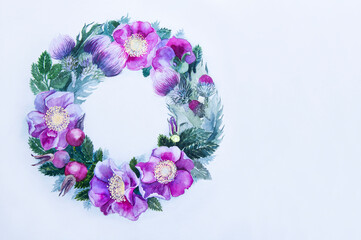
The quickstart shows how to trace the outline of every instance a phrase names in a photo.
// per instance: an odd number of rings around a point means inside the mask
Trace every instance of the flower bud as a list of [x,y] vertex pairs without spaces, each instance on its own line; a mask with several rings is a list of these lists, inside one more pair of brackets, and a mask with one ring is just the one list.
[[85,138],[85,134],[81,129],[75,128],[70,130],[69,130],[67,134],[66,135],[66,141],[67,141],[69,145],[74,146],[81,146]]

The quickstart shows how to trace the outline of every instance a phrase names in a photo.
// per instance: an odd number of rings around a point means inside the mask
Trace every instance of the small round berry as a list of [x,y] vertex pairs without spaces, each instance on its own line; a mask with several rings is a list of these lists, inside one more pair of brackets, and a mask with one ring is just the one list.
[[69,154],[65,151],[61,150],[54,153],[54,159],[52,160],[53,164],[56,168],[62,168],[69,162],[70,158]]
[[65,175],[73,175],[75,178],[77,182],[84,180],[87,175],[87,168],[84,164],[77,162],[71,162],[67,164],[65,168]]
[[176,143],[180,141],[180,139],[179,135],[175,135],[177,134],[173,135],[170,137],[171,141],[174,141],[172,142]]
[[80,129],[77,128],[69,130],[67,134],[66,135],[66,141],[72,146],[80,146],[83,142],[85,138],[85,133]]

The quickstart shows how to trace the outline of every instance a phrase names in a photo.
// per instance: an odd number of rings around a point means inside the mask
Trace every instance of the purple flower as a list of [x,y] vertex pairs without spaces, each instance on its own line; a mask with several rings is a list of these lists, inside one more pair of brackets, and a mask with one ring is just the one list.
[[180,75],[176,71],[171,68],[159,68],[156,70],[151,69],[150,75],[153,83],[153,87],[156,93],[157,94],[161,96],[166,96],[170,91],[174,89],[175,85],[176,87],[180,80]]
[[170,134],[173,135],[178,133],[178,128],[175,118],[172,116],[168,121],[170,130]]
[[123,48],[126,53],[127,57],[127,62],[126,62],[128,69],[133,70],[138,70],[149,67],[155,54],[156,48],[155,48],[160,41],[160,39],[155,30],[152,28],[150,23],[146,22],[137,21],[130,25],[126,24],[122,24],[115,29],[113,33],[113,37],[116,43]]
[[44,92],[38,94],[35,99],[35,111],[30,112],[27,116],[27,121],[29,128],[29,133],[32,137],[39,138],[42,146],[46,151],[54,147],[58,150],[62,150],[66,148],[68,144],[66,140],[66,135],[69,129],[74,128],[78,121],[82,116],[82,111],[79,105],[74,104],[74,94],[69,92],[60,92],[53,90]]
[[144,163],[144,162],[139,163],[135,166],[139,169],[141,176],[141,184],[139,188],[140,192],[144,198],[156,197],[168,200],[172,197],[170,196],[176,197],[181,195],[193,184],[193,179],[190,172],[194,167],[193,161],[187,157],[185,153],[175,146],[169,148],[165,146],[154,149],[149,161]]
[[186,56],[185,57],[185,61],[189,64],[195,61],[196,58],[192,50],[192,46],[191,45],[187,40],[179,38],[173,37],[167,42],[166,46],[172,48],[176,56],[181,60],[185,54],[189,54]]
[[197,100],[193,100],[191,101],[190,101],[188,105],[189,107],[193,112],[193,113],[199,117],[204,117],[204,105],[200,102]]
[[98,162],[94,170],[94,176],[90,183],[91,188],[89,192],[89,198],[93,205],[100,208],[101,211],[106,215],[113,213],[117,213],[122,216],[134,221],[138,219],[141,213],[145,212],[148,207],[147,201],[140,196],[134,193],[134,189],[139,185],[139,180],[127,164],[122,165],[121,169],[117,168],[112,160],[108,159],[101,162]]
[[84,47],[84,51],[92,54],[92,59],[94,64],[98,65],[98,66],[103,72],[107,77],[115,76],[119,74],[124,68],[127,60],[127,55],[123,48],[114,42],[112,43],[109,37],[104,35],[99,35],[92,37],[85,43]]
[[75,42],[70,36],[66,35],[59,35],[58,37],[53,39],[50,45],[49,50],[51,57],[55,59],[60,60],[68,56],[71,52],[75,45]]

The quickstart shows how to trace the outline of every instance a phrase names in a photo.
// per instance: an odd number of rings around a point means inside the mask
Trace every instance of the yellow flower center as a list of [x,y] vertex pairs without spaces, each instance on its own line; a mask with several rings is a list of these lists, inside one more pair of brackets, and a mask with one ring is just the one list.
[[109,179],[108,186],[107,185],[110,195],[110,197],[117,202],[120,202],[125,201],[125,196],[124,198],[125,190],[125,185],[121,177],[115,174],[113,174],[113,176]]
[[147,52],[148,48],[148,44],[147,42],[142,35],[138,34],[133,34],[125,41],[124,46],[125,50],[129,56],[134,57],[138,57],[142,56]]
[[50,107],[48,111],[46,113],[44,117],[44,119],[49,129],[56,131],[58,131],[58,132],[63,130],[66,129],[70,122],[70,120],[67,111],[63,108],[59,106],[53,106],[55,107]]
[[168,160],[164,160],[166,161],[162,161],[156,165],[154,172],[156,180],[160,183],[165,184],[173,181],[175,177],[177,170],[176,166],[173,161]]

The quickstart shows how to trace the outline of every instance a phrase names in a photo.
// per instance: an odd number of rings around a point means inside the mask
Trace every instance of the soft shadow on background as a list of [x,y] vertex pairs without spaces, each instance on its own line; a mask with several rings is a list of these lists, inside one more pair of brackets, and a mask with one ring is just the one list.
[[[0,126],[1,130],[0,205],[0,239],[176,239],[244,239],[250,240],[361,239],[361,162],[361,107],[361,1],[298,0],[294,1],[186,1],[97,1],[35,1],[0,1],[0,47],[1,109]],[[197,182],[185,195],[163,203],[163,213],[148,211],[135,223],[115,215],[104,217],[98,209],[86,210],[69,196],[61,198],[51,191],[54,179],[41,175],[29,164],[33,163],[27,144],[26,114],[33,109],[34,97],[29,88],[30,66],[48,46],[51,40],[60,33],[75,37],[85,23],[117,19],[128,13],[134,20],[153,21],[159,20],[162,26],[176,31],[183,28],[187,38],[193,45],[200,44],[204,51],[204,57],[224,103],[225,137],[215,160],[209,167],[214,180]],[[97,147],[107,148],[110,154],[117,162],[128,161],[130,157],[143,154],[155,147],[156,136],[167,131],[165,101],[153,93],[150,79],[144,79],[140,73],[124,71],[124,73],[103,83],[82,107],[87,114],[86,129]]]

